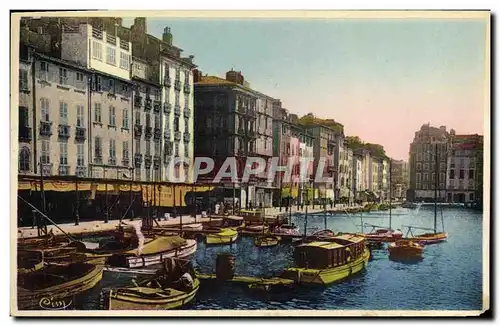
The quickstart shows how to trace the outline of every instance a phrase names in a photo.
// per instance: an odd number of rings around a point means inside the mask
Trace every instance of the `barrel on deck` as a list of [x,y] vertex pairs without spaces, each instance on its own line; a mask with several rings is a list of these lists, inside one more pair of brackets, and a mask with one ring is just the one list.
[[226,280],[232,279],[234,277],[234,273],[235,267],[233,255],[229,253],[220,253],[217,255],[216,266],[216,276],[217,280],[225,281]]

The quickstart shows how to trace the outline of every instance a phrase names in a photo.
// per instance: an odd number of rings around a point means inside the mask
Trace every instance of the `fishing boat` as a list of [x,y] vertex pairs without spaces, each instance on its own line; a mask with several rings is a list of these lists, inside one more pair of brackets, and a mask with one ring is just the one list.
[[207,245],[215,245],[230,244],[234,243],[237,239],[238,237],[238,233],[235,229],[231,228],[221,228],[223,229],[214,230],[217,232],[212,233],[208,233],[206,234],[206,238],[205,240]]
[[64,266],[49,266],[30,273],[18,274],[17,288],[18,304],[18,309],[23,310],[34,309],[38,310],[43,309],[66,309],[72,305],[72,296],[83,292],[92,288],[102,279],[103,267],[98,265],[82,263],[77,263]]
[[193,300],[199,288],[199,282],[189,261],[174,259],[164,260],[164,269],[161,270],[152,278],[144,280],[129,287],[112,289],[107,292],[103,293],[103,308],[107,310],[165,310],[179,308],[184,306]]
[[422,258],[424,247],[416,242],[409,240],[399,240],[389,244],[388,249],[390,258],[402,259]]
[[110,254],[107,260],[108,267],[105,269],[112,272],[114,267],[121,268],[131,268],[129,269],[142,268],[161,264],[166,258],[184,258],[193,254],[197,248],[197,244],[196,240],[188,239],[184,239],[178,236],[164,236],[145,242],[141,248],[140,243],[137,248],[121,252]]
[[299,227],[294,224],[283,224],[278,226],[277,226],[272,233],[277,236],[299,236]]
[[323,285],[327,285],[346,278],[356,274],[363,270],[366,266],[370,257],[370,253],[365,245],[365,237],[349,234],[337,236],[327,241],[318,241],[302,244],[295,247],[294,255],[295,267],[286,269],[280,277],[287,279],[291,279],[298,283]]
[[17,256],[17,270],[18,274],[23,274],[35,271],[43,268],[44,263],[43,262],[43,253],[39,251],[18,251]]
[[270,235],[264,235],[260,236],[255,239],[254,244],[258,247],[272,247],[278,245],[281,239],[280,237],[274,235],[268,234]]
[[263,233],[268,231],[268,226],[263,224],[254,224],[252,225],[245,225],[242,229],[241,227],[240,233],[244,235],[254,235]]
[[[434,202],[434,228],[428,228],[412,226],[406,226],[408,229],[406,236],[408,238],[415,242],[418,242],[425,245],[432,244],[440,243],[447,240],[448,234],[444,229],[444,223],[442,211],[442,206],[441,209],[441,217],[442,231],[440,232],[437,231],[437,208],[438,206],[437,197],[438,186],[440,181],[439,178],[439,173],[435,173]],[[436,142],[435,147],[435,171],[439,171],[438,145]],[[414,235],[413,230],[416,229],[427,231],[433,231],[420,234]]]

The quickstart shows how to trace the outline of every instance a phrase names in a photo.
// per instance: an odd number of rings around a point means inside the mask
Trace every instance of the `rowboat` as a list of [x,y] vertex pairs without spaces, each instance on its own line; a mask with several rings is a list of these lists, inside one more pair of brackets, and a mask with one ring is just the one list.
[[231,228],[223,228],[225,229],[220,229],[219,232],[215,233],[210,233],[206,234],[206,244],[210,245],[227,244],[231,244],[235,242],[237,240],[238,236],[238,232],[235,230]]
[[72,305],[72,296],[93,288],[102,279],[103,270],[102,266],[83,263],[77,263],[64,266],[49,266],[33,272],[22,274],[18,274],[17,290],[18,302],[18,310],[37,309],[56,309],[60,310],[68,308]]
[[267,231],[268,230],[268,226],[263,224],[254,224],[252,225],[247,225],[242,228],[241,227],[240,233],[245,235],[249,235],[262,234],[262,233]]
[[416,242],[409,240],[399,240],[389,244],[388,249],[390,258],[402,259],[415,258],[422,258],[424,247]]
[[[103,308],[107,310],[163,310],[179,308],[191,302],[194,298],[199,288],[199,281],[196,276],[189,261],[182,261],[175,259],[164,260],[165,269],[160,271],[154,278],[148,279],[140,283],[130,287],[112,289],[103,294]],[[183,278],[187,273],[193,282],[185,281],[189,278]]]
[[327,285],[354,275],[361,271],[367,266],[370,255],[370,251],[366,248],[364,237],[358,235],[348,234],[344,234],[330,239],[330,241],[318,241],[302,244],[295,247],[294,256],[296,266],[286,269],[280,277],[293,280],[299,284],[306,284]]
[[448,232],[438,232],[434,233],[426,233],[412,237],[411,239],[416,242],[418,242],[424,244],[434,244],[442,242],[447,240],[448,236]]
[[382,229],[384,228],[380,229],[377,229],[370,233],[365,234],[365,238],[370,241],[387,242],[391,242],[396,240],[402,238],[403,234],[401,231],[397,230],[387,229]]
[[262,235],[264,236],[260,236],[255,239],[254,244],[258,247],[272,247],[278,245],[280,240],[281,240],[280,237],[279,237],[272,235]]
[[277,236],[299,236],[299,228],[293,224],[284,224],[275,228],[273,232],[272,233]]
[[23,274],[35,271],[43,268],[43,253],[38,251],[33,252],[27,251],[18,251],[17,256],[17,270],[18,274]]

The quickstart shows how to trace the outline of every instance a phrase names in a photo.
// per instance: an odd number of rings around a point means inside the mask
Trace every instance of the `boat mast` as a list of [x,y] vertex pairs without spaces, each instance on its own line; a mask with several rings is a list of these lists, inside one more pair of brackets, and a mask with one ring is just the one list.
[[438,149],[438,145],[436,142],[435,147],[435,195],[434,216],[434,232],[436,235],[437,231],[437,197],[438,181],[439,177],[438,176]]
[[391,229],[392,223],[392,159],[389,159],[389,229]]

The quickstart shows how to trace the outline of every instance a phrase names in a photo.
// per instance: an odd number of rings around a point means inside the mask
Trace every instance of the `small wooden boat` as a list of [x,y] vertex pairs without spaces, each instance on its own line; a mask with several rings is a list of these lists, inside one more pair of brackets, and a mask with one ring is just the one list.
[[404,208],[415,209],[419,206],[418,205],[412,202],[405,202],[400,206]]
[[101,280],[103,272],[103,266],[83,263],[77,263],[64,266],[54,266],[46,267],[30,273],[18,274],[17,291],[19,310],[36,309],[57,309],[61,310],[72,306],[72,296],[92,288]]
[[364,237],[351,234],[344,234],[335,237],[328,241],[320,241],[305,243],[295,247],[294,256],[296,267],[286,269],[280,277],[281,278],[291,279],[298,283],[327,285],[346,278],[356,274],[363,270],[367,266],[371,252],[366,248]]
[[388,247],[389,255],[392,258],[406,259],[413,258],[422,258],[424,247],[417,243],[410,240],[399,240],[393,243],[390,243]]
[[384,242],[391,242],[396,240],[402,238],[403,234],[401,231],[397,230],[396,231],[391,229],[377,229],[372,232],[364,235],[367,240],[373,241]]
[[255,239],[254,244],[258,247],[272,247],[278,245],[281,239],[282,238],[272,235],[262,235],[264,236],[260,236]]
[[418,242],[426,245],[439,243],[447,240],[448,236],[448,232],[438,232],[434,233],[427,233],[419,235],[417,235],[411,238],[412,241]]
[[241,227],[240,233],[244,235],[252,235],[261,234],[268,231],[268,226],[263,224],[254,224],[252,225],[247,225],[242,228]]
[[190,224],[182,225],[182,230],[187,231],[199,231],[203,230],[203,224],[199,223],[194,223],[196,224]]
[[238,236],[238,232],[235,230],[231,228],[218,229],[220,230],[216,233],[210,233],[206,234],[206,244],[211,245],[227,244],[231,244],[235,242],[237,240]]
[[42,268],[44,264],[43,261],[43,253],[39,251],[18,251],[17,256],[17,270],[18,274],[24,274],[38,270]]
[[277,236],[299,236],[299,229],[296,225],[292,224],[283,224],[277,227],[276,227],[272,233]]
[[145,280],[140,283],[133,286],[124,288],[112,289],[108,292],[103,294],[103,299],[104,309],[109,310],[163,310],[179,308],[191,302],[194,298],[199,288],[199,282],[189,261],[183,261],[175,259],[164,260],[165,269],[159,271],[154,278]]

